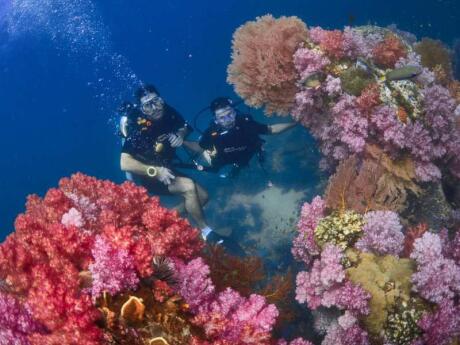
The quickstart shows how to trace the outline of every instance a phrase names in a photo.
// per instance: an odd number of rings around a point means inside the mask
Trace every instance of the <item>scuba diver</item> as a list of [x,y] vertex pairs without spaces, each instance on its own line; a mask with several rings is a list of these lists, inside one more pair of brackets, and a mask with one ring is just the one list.
[[198,154],[202,154],[203,159],[211,166],[205,170],[217,171],[227,165],[233,165],[230,176],[236,176],[239,172],[241,168],[247,166],[254,155],[258,154],[261,164],[264,160],[262,146],[264,142],[259,135],[267,135],[278,134],[292,128],[298,124],[294,122],[268,125],[257,122],[248,114],[243,114],[236,109],[231,99],[223,97],[219,97],[212,101],[209,107],[213,115],[213,120],[208,128],[206,129],[198,142],[193,142],[185,141],[184,146],[190,150]]
[[205,189],[188,177],[180,173],[174,169],[173,161],[176,157],[176,149],[182,145],[185,137],[193,130],[178,112],[164,101],[155,87],[151,85],[144,85],[137,90],[135,95],[137,102],[136,106],[126,101],[121,108],[125,115],[120,120],[120,131],[124,138],[120,162],[121,169],[127,173],[128,178],[145,187],[150,193],[162,195],[179,195],[183,197],[185,210],[193,219],[201,230],[202,236],[205,240],[210,240],[220,242],[219,236],[207,225],[202,208],[208,200],[208,194]]

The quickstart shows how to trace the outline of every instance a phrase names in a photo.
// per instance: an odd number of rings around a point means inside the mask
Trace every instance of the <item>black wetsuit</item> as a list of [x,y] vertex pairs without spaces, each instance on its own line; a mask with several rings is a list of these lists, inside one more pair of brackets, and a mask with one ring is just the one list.
[[259,123],[252,119],[251,115],[237,114],[235,124],[231,129],[226,130],[214,123],[205,131],[200,140],[199,145],[204,149],[214,153],[212,156],[212,166],[217,170],[226,165],[231,164],[240,167],[247,165],[255,153],[260,153],[263,141],[258,135],[269,134],[269,126],[264,124]]
[[[165,104],[163,116],[157,120],[151,120],[136,108],[128,114],[127,136],[123,145],[122,152],[129,154],[137,160],[145,164],[167,167],[172,170],[176,176],[180,174],[172,169],[172,162],[176,157],[176,149],[171,146],[167,138],[168,133],[176,133],[180,129],[185,127],[191,130],[191,128],[177,111],[169,105]],[[170,194],[167,186],[155,179],[147,176],[132,174],[135,182],[143,185],[151,192],[157,194]]]

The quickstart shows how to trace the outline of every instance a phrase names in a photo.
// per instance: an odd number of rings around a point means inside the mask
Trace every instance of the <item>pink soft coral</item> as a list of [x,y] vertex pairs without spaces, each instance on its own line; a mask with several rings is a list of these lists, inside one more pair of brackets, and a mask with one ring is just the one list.
[[208,339],[214,344],[239,344],[244,345],[269,344],[271,332],[278,314],[276,307],[267,303],[264,297],[253,294],[246,298],[242,296],[237,292],[229,288],[220,293],[216,293],[215,288],[209,277],[210,272],[208,267],[200,257],[186,264],[177,263],[177,269],[179,281],[179,291],[190,306],[190,311],[195,314],[194,323],[203,328]]
[[417,344],[428,345],[432,344],[441,345],[445,345],[450,344],[455,337],[460,335],[460,307],[455,305],[450,301],[445,300],[441,303],[436,311],[432,313],[428,313],[424,314],[418,323],[419,327],[423,330],[423,335]]
[[298,48],[293,57],[294,64],[296,69],[300,75],[301,79],[304,79],[315,73],[323,70],[330,62],[328,58],[321,53],[317,51],[307,48]]
[[311,203],[304,203],[301,212],[300,218],[297,226],[298,230],[298,234],[293,242],[292,253],[296,260],[301,261],[308,265],[310,264],[312,256],[319,254],[319,248],[316,244],[314,238],[314,230],[316,227],[319,220],[324,217],[325,203],[320,196],[316,196]]
[[295,84],[298,77],[292,57],[298,47],[307,37],[307,27],[298,17],[283,17],[276,19],[270,15],[258,17],[256,21],[251,21],[238,28],[234,34],[232,44],[233,48],[232,61],[228,68],[228,76],[227,81],[234,86],[236,92],[244,99],[246,103],[257,108],[264,107],[266,114],[274,114],[285,115],[289,114],[294,104],[295,95],[297,90]]
[[182,297],[186,300],[190,307],[191,312],[195,313],[198,312],[199,307],[208,302],[214,297],[215,292],[215,288],[209,276],[210,272],[209,266],[205,264],[202,258],[197,258],[184,265],[179,263],[177,266],[178,275],[180,283],[180,287],[179,291]]
[[0,344],[29,345],[28,335],[36,332],[41,333],[45,333],[45,328],[36,321],[33,318],[28,308],[21,305],[19,301],[12,296],[0,291]]
[[307,303],[308,307],[314,310],[321,306],[329,307],[336,306],[342,309],[349,309],[361,314],[368,313],[367,301],[371,296],[360,287],[346,280],[345,271],[341,263],[343,256],[341,249],[333,245],[326,245],[321,254],[321,258],[314,261],[312,268],[309,272],[301,272],[297,275],[296,288],[296,300],[300,303]]
[[368,128],[369,124],[367,118],[364,116],[356,105],[356,100],[353,96],[347,95],[343,95],[340,100],[336,103],[332,109],[332,114],[334,118],[334,125],[340,128],[340,140],[349,147],[350,152],[359,153],[363,151],[368,135]]
[[252,295],[247,299],[241,296],[236,292],[228,288],[228,289],[217,295],[213,301],[201,306],[194,322],[198,325],[202,326],[208,338],[212,340],[213,344],[222,341],[233,344],[250,345],[258,345],[269,344],[270,340],[270,333],[278,315],[278,311],[274,305],[267,305],[264,297],[256,295]]

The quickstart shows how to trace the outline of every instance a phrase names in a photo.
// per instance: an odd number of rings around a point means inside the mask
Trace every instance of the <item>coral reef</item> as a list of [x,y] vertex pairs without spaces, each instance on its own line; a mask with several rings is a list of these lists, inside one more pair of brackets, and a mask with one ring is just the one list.
[[[293,118],[307,128],[317,141],[323,157],[320,167],[332,173],[323,199],[318,197],[303,206],[292,250],[293,257],[308,268],[297,275],[296,299],[311,309],[331,310],[335,317],[329,318],[322,330],[326,334],[323,344],[402,344],[413,345],[447,343],[458,339],[458,322],[446,320],[458,307],[459,290],[458,251],[458,231],[449,220],[454,213],[450,204],[460,177],[460,139],[458,81],[453,80],[452,65],[448,51],[440,42],[428,39],[418,42],[414,36],[394,28],[364,27],[327,30],[317,27],[309,28],[307,39],[301,42],[291,58],[297,73],[295,102],[290,110]],[[441,340],[437,328],[445,330],[446,338]],[[440,229],[449,225],[450,234]],[[443,190],[450,192],[447,199]]]
[[271,332],[278,315],[277,307],[267,303],[265,297],[251,293],[247,298],[228,288],[219,293],[209,277],[210,269],[199,256],[203,247],[198,231],[174,212],[160,206],[158,199],[149,197],[146,190],[129,182],[119,185],[80,174],[60,180],[59,188],[50,189],[43,199],[36,196],[29,197],[25,213],[17,217],[15,230],[0,247],[0,308],[4,316],[0,317],[2,340],[13,338],[19,344],[140,344],[268,344],[273,340]]
[[[356,224],[352,222],[357,229],[356,236],[357,241],[349,241],[341,248],[335,245],[334,238],[320,245],[316,232],[321,231],[322,223],[347,211],[320,208],[320,212],[313,213],[311,205],[323,201],[316,196],[314,203],[306,205],[306,217],[313,216],[309,231],[312,242],[294,242],[294,247],[305,243],[303,257],[307,256],[314,263],[309,270],[298,273],[297,280],[296,298],[299,303],[306,303],[310,309],[327,308],[335,308],[343,312],[326,323],[322,330],[326,335],[322,344],[336,343],[377,344],[385,341],[389,344],[431,344],[428,339],[435,339],[439,336],[435,327],[444,327],[451,341],[458,335],[458,324],[454,321],[448,321],[446,315],[450,315],[458,308],[457,299],[460,295],[460,272],[458,264],[458,234],[450,241],[446,230],[436,234],[428,231],[426,224],[409,229],[405,235],[398,214],[391,211],[370,211],[364,214]],[[343,230],[347,226],[341,225],[336,227]]]
[[232,45],[232,62],[228,68],[228,82],[234,86],[236,93],[242,97],[248,105],[258,108],[263,106],[266,114],[288,115],[293,105],[296,92],[296,82],[298,75],[294,67],[292,57],[301,42],[307,39],[307,29],[305,24],[299,19],[295,17],[283,17],[276,19],[269,14],[258,18],[254,21],[246,23],[234,33]]

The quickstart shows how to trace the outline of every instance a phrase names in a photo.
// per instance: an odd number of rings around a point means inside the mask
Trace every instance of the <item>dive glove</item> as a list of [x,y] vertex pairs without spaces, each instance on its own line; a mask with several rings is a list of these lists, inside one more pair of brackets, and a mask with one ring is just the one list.
[[168,140],[171,146],[171,147],[175,148],[180,147],[183,143],[184,140],[183,140],[182,136],[172,133],[170,134],[169,135]]
[[175,179],[175,177],[170,169],[163,167],[159,167],[155,169],[157,170],[156,177],[159,181],[166,185],[170,185],[173,179]]

